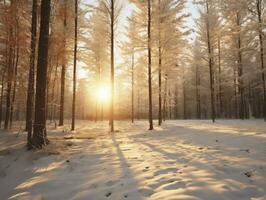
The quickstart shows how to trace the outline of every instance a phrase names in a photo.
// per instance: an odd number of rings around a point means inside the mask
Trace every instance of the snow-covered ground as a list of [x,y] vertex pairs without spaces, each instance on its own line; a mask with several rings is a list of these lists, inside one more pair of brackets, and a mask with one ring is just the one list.
[[148,125],[146,121],[139,121],[134,124],[124,121],[115,122],[117,131],[113,134],[108,133],[108,122],[102,122],[97,123],[80,121],[74,134],[62,129],[55,130],[51,129],[48,133],[51,144],[43,150],[32,152],[25,149],[26,134],[0,132],[0,199],[13,199],[72,200],[76,199],[93,200],[103,200],[108,199],[119,200],[123,199],[138,200],[148,199],[159,200],[245,200],[266,200],[266,123],[260,120],[248,121],[229,121],[224,120],[213,124],[208,121],[168,121],[161,128],[156,127],[154,131],[147,131]]

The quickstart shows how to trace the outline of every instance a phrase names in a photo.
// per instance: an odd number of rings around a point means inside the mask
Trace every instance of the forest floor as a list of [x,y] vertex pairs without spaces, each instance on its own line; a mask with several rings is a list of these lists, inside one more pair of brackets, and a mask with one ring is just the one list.
[[145,121],[139,121],[134,124],[124,121],[115,122],[117,132],[112,134],[108,133],[108,122],[95,122],[78,121],[76,132],[68,132],[68,126],[55,129],[49,127],[48,136],[51,142],[45,149],[36,151],[27,151],[25,146],[26,134],[15,131],[9,133],[0,131],[0,199],[11,199],[72,200],[76,199],[93,200],[119,200],[123,199],[138,200],[150,199],[159,200],[266,200],[266,124],[261,120],[250,120],[246,121],[234,120],[220,120],[214,124],[209,121],[168,121],[161,127],[156,127],[154,131],[147,131],[148,123]]

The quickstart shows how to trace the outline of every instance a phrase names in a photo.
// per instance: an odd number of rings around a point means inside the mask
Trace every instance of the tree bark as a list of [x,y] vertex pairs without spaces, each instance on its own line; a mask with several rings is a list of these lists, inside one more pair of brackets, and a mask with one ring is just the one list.
[[132,56],[132,67],[131,71],[132,83],[131,100],[132,104],[131,107],[132,105],[131,112],[131,120],[133,124],[134,122],[134,49],[133,47]]
[[35,110],[35,117],[33,134],[31,142],[31,146],[34,148],[41,148],[48,143],[46,132],[46,100],[47,74],[48,52],[49,32],[50,10],[51,9],[50,0],[41,0],[41,12],[40,33],[39,42],[38,55],[37,70],[36,87]]
[[35,59],[36,45],[37,25],[37,0],[33,0],[32,3],[32,7],[31,36],[31,44],[30,61],[28,79],[27,101],[26,116],[26,129],[28,133],[27,137],[27,141],[29,147],[30,146],[32,134],[33,114],[34,97],[34,93],[35,77],[34,79],[35,73]]
[[66,65],[66,28],[67,24],[66,13],[66,0],[64,2],[64,19],[63,24],[64,22],[63,39],[63,60],[61,72],[61,83],[60,100],[60,104],[59,121],[59,126],[63,126],[64,124],[64,109],[65,91],[65,83]]
[[199,88],[201,83],[200,80],[201,82],[200,78],[199,69],[198,65],[196,65],[196,96],[197,112],[197,119],[201,119],[201,101],[200,88]]
[[221,69],[221,42],[219,37],[218,39],[218,64],[219,80],[219,97],[218,95],[219,99],[219,109],[220,117],[224,115],[224,110],[223,106],[222,93],[223,93],[222,88],[222,84]]
[[[9,50],[8,51],[8,58],[7,81],[6,100],[6,110],[4,128],[8,130],[10,117],[11,101],[11,94],[13,78],[14,68],[14,34],[13,25],[11,24],[9,24],[8,39]],[[12,11],[14,8],[14,3],[15,2],[11,1],[10,8]],[[13,11],[12,13],[14,13]],[[14,17],[13,15],[12,17]]]
[[73,91],[72,108],[72,120],[71,129],[72,131],[75,130],[75,112],[76,96],[76,73],[77,57],[77,29],[78,23],[78,2],[79,1],[75,0],[75,33],[74,40],[75,38],[74,51],[74,61],[73,78]]
[[5,73],[5,69],[2,70],[1,85],[1,89],[0,104],[0,129],[2,126],[2,119],[3,109],[2,111],[3,101],[4,89],[4,85]]
[[[238,65],[238,88],[240,95],[240,102],[239,111],[239,115],[242,120],[244,120],[245,117],[244,112],[244,97],[243,76],[242,78],[243,72],[242,55],[241,50],[242,46],[241,39],[241,34],[239,31],[237,41],[238,57],[238,61],[237,59]],[[238,12],[236,14],[236,23],[239,28],[240,26],[240,16]]]
[[109,118],[110,130],[112,132],[114,132],[114,0],[111,0],[111,28],[110,26],[111,30],[111,94],[110,111],[110,120]]
[[[14,65],[15,65],[14,68],[14,76],[13,74],[14,83],[13,87],[11,103],[10,116],[9,129],[13,128],[12,127],[13,120],[14,106],[15,101],[16,97],[17,78],[18,69],[19,55],[19,49],[18,38],[16,40],[17,45],[16,48],[16,59]],[[16,37],[18,37],[18,31],[17,29],[16,31]],[[18,26],[18,24],[16,25]],[[18,27],[16,28],[18,29]]]
[[209,16],[209,5],[207,1],[206,1],[207,17],[208,15],[207,24],[207,39],[209,62],[209,68],[210,80],[210,84],[211,102],[211,117],[213,122],[215,122],[216,115],[215,108],[214,88],[213,83],[214,80],[213,75],[213,62],[212,55],[211,42],[210,33]]
[[158,110],[158,125],[160,126],[162,123],[162,95],[161,97],[162,89],[162,84],[161,86],[162,78],[161,80],[162,72],[162,63],[161,40],[161,0],[158,1],[159,7],[159,20],[158,24],[159,40],[158,55],[159,60],[158,67],[158,81],[159,97],[158,101],[159,105]]
[[152,81],[151,64],[151,0],[148,0],[148,83],[149,101],[149,130],[153,130],[153,120],[152,103]]

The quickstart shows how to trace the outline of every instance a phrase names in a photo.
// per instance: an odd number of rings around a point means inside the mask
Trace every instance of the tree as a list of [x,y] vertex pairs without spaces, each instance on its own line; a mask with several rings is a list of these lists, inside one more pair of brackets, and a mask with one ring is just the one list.
[[152,100],[152,81],[151,64],[151,2],[152,1],[148,0],[148,7],[147,5],[148,11],[148,82],[149,100],[149,130],[153,130],[153,123]]
[[60,112],[59,119],[59,126],[63,126],[64,124],[64,112],[65,94],[65,85],[66,67],[66,40],[67,16],[67,8],[66,6],[67,2],[68,1],[64,0],[63,13],[63,52],[64,50],[63,55],[62,63],[61,74],[61,84],[60,101],[60,109],[59,114]]
[[37,25],[37,0],[33,0],[32,3],[32,12],[31,31],[31,41],[30,62],[28,76],[28,81],[27,100],[26,120],[26,129],[28,132],[27,140],[28,144],[28,147],[31,142],[32,133],[33,115],[34,92],[35,78],[35,57],[36,45]]
[[35,109],[35,118],[34,125],[33,134],[31,142],[31,146],[34,148],[41,148],[48,143],[46,131],[46,96],[47,78],[48,48],[49,32],[50,10],[51,9],[50,0],[41,0],[41,13],[40,32],[38,52],[37,71],[36,86]]
[[256,18],[254,20],[256,25],[255,27],[257,31],[259,38],[259,54],[261,73],[262,84],[263,94],[263,113],[264,119],[266,122],[266,82],[265,77],[264,54],[265,53],[264,46],[264,41],[265,36],[263,32],[264,26],[264,22],[265,24],[263,13],[264,15],[265,9],[265,1],[263,0],[250,0],[252,1],[248,1],[248,8],[252,15],[252,16]]
[[73,77],[73,91],[72,108],[72,120],[71,129],[72,131],[75,130],[75,112],[76,96],[76,73],[77,57],[77,37],[78,15],[78,2],[79,1],[75,0],[75,34],[74,39],[75,37],[74,48],[74,60]]
[[214,74],[215,76],[214,59],[214,53],[215,39],[217,35],[217,30],[219,26],[219,17],[217,14],[216,1],[204,0],[202,1],[200,0],[195,3],[201,4],[202,8],[200,11],[200,19],[198,23],[199,30],[199,34],[201,37],[202,42],[203,40],[203,45],[205,46],[207,55],[207,58],[203,58],[207,61],[209,70],[209,85],[211,108],[211,118],[214,123],[216,118],[215,95],[215,79]]

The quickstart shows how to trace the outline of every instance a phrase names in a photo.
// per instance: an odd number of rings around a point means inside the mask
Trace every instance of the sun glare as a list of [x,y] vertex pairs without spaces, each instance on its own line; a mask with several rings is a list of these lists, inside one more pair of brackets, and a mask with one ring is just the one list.
[[105,86],[102,86],[98,88],[97,93],[97,97],[99,101],[104,102],[108,102],[110,98],[110,92],[109,88]]

